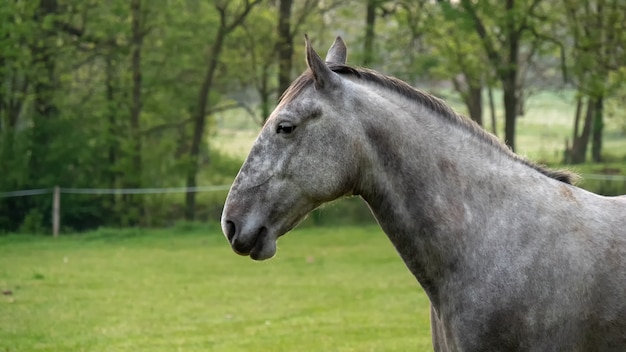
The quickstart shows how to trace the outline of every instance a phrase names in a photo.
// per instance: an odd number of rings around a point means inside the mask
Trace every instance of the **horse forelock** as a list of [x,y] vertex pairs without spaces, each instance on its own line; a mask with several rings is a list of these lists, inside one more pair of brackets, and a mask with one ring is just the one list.
[[[565,170],[553,170],[530,161],[514,153],[495,136],[487,132],[475,122],[457,113],[441,99],[420,90],[396,78],[387,76],[373,70],[355,67],[338,63],[327,63],[330,69],[337,74],[354,77],[359,80],[376,84],[416,102],[418,104],[425,107],[446,121],[460,127],[474,135],[506,155],[536,170],[549,177],[568,184],[572,184],[576,178],[575,174]],[[309,69],[296,79],[280,97],[279,102],[286,103],[296,98],[303,91],[314,84],[314,78],[312,73]]]
[[314,84],[314,79],[312,73],[309,69],[304,73],[294,80],[286,90],[282,94],[279,99],[279,103],[286,103],[294,99],[303,91]]

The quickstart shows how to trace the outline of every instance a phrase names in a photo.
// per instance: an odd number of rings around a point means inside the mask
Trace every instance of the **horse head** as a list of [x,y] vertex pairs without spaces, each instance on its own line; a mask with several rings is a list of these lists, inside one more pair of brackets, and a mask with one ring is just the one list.
[[358,167],[359,143],[353,132],[356,122],[354,115],[347,112],[349,104],[338,102],[350,100],[343,80],[329,68],[329,64],[346,64],[346,46],[339,36],[331,47],[324,62],[311,46],[307,36],[306,41],[306,61],[309,69],[302,75],[285,91],[278,105],[268,118],[231,188],[224,207],[222,218],[223,231],[235,252],[242,255],[250,255],[251,259],[260,260],[272,257],[276,251],[276,240],[294,227],[310,212],[321,204],[352,193]]

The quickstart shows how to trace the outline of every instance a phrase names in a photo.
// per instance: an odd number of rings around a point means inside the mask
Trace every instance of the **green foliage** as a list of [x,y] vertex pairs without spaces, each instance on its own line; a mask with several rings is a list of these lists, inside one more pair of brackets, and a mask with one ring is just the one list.
[[[277,37],[278,3],[265,1],[254,7],[244,22],[226,36],[221,52],[212,52],[221,22],[217,6],[224,6],[228,24],[243,7],[244,1],[144,1],[140,3],[139,33],[133,33],[131,3],[123,0],[102,1],[98,0],[30,1],[17,0],[3,3],[0,12],[0,192],[34,188],[69,187],[102,188],[184,186],[187,176],[199,162],[198,185],[229,184],[243,159],[222,145],[237,146],[244,120],[251,123],[244,128],[254,131],[275,105],[278,95],[276,43],[284,38]],[[504,11],[504,3],[496,1],[465,2],[451,1],[377,1],[373,67],[421,86],[448,88],[446,82],[455,78],[462,83],[494,85],[494,69],[488,62],[464,3],[479,12],[488,30],[501,34],[493,46],[503,51],[504,23],[527,24],[522,49],[525,58],[532,53],[539,59],[522,72],[527,82],[537,82],[537,90],[562,86],[554,81],[562,70],[568,71],[568,89],[581,87],[580,92],[603,91],[607,119],[595,121],[604,126],[605,150],[619,149],[624,135],[615,132],[626,125],[622,111],[624,88],[623,30],[623,5],[616,1],[599,13],[595,0],[586,0],[580,6],[569,0],[557,2],[519,0],[511,11]],[[81,231],[102,226],[157,226],[174,224],[183,214],[181,194],[138,196],[66,195],[62,196],[62,224],[66,231]],[[305,68],[301,47],[303,35],[307,31],[321,54],[335,35],[341,34],[349,44],[350,63],[362,62],[365,8],[361,2],[313,1],[294,2],[291,19],[294,53],[293,77]],[[34,197],[0,198],[0,232],[34,229],[49,231],[51,200],[49,194]],[[198,107],[199,93],[211,59],[216,57],[219,65],[208,97],[207,120],[198,160],[189,155],[195,130],[191,121]],[[213,219],[219,215],[223,193],[200,194],[196,212],[200,219]],[[365,216],[360,207],[347,202],[344,209],[359,219]],[[138,127],[131,120],[131,106],[139,106]],[[139,71],[131,63],[137,48],[141,55]],[[318,213],[330,216],[325,208],[308,220],[319,223]],[[457,89],[462,96],[467,87],[460,83]],[[132,87],[139,84],[139,102]],[[531,11],[525,11],[533,3],[539,4]],[[558,132],[558,145],[564,137]],[[236,119],[226,112],[237,112]]]
[[[185,1],[145,2],[141,21],[142,39],[140,136],[134,132],[130,117],[131,91],[136,78],[131,71],[131,54],[135,40],[131,31],[131,9],[126,1],[70,1],[58,7],[47,7],[44,3],[16,1],[2,7],[0,15],[4,20],[1,34],[6,40],[0,42],[0,82],[3,86],[0,107],[0,171],[0,191],[59,186],[66,187],[111,188],[134,186],[167,187],[180,185],[190,167],[188,152],[192,133],[190,121],[205,67],[204,52],[213,45],[208,40],[219,21],[215,7],[209,2],[193,4]],[[63,226],[81,230],[92,227],[153,222],[141,219],[150,212],[150,205],[161,204],[161,199],[144,206],[136,201],[137,197],[81,196],[63,197]],[[0,229],[15,230],[19,227],[32,228],[41,219],[40,227],[49,227],[49,215],[36,217],[27,214],[49,214],[49,199],[40,198],[0,199]],[[211,96],[212,104],[218,104],[227,89],[216,89]],[[206,178],[222,183],[229,182],[218,172]],[[222,85],[231,80],[228,75],[221,75]],[[204,162],[211,164],[208,152],[203,152]],[[135,156],[137,142],[141,144],[139,159]],[[228,162],[218,158],[220,170]],[[42,19],[37,18],[36,13],[44,14]]]
[[30,211],[25,217],[19,229],[19,233],[30,234],[45,233],[45,229],[42,225],[44,217],[39,209],[35,208]]

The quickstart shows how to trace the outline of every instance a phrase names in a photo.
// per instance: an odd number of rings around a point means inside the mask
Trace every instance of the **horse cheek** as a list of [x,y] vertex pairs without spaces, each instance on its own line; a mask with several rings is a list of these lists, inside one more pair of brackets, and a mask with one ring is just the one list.
[[[318,200],[324,202],[332,201],[345,195],[351,189],[349,185],[349,170],[352,163],[347,157],[351,152],[350,148],[345,148],[338,148],[331,150],[325,150],[322,157],[311,171],[314,174],[310,176],[309,180],[318,180],[312,185],[319,194]],[[341,149],[342,153],[337,151]]]

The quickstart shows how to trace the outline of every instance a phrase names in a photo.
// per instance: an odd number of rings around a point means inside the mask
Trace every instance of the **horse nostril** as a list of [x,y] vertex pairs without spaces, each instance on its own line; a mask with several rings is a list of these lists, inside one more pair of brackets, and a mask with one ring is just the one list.
[[236,233],[236,228],[234,222],[227,220],[225,223],[225,229],[226,233],[225,233],[230,243],[234,242],[233,241],[233,239]]

